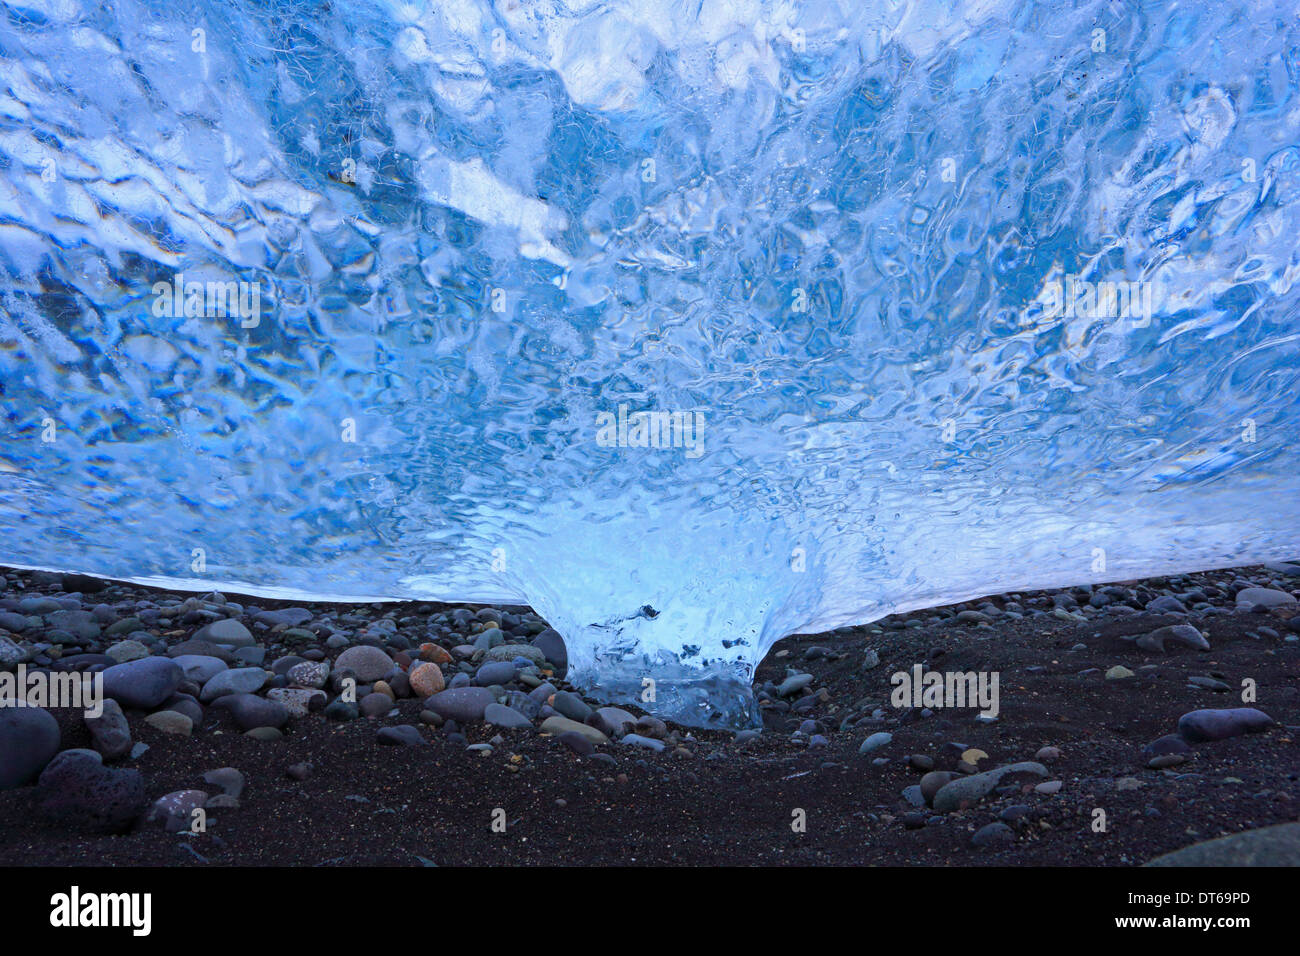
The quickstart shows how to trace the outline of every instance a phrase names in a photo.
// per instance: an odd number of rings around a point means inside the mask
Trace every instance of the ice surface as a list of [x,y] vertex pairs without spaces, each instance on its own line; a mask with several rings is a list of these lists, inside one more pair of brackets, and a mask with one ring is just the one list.
[[[266,594],[530,602],[567,637],[576,680],[612,699],[637,697],[655,680],[653,708],[691,723],[753,720],[747,686],[754,665],[778,637],[1002,590],[1101,581],[1293,556],[1300,526],[1300,21],[1293,0],[1184,3],[940,2],[348,2],[0,0],[0,562]],[[642,410],[681,413],[659,447],[635,447]],[[178,272],[204,296],[195,313],[168,313]],[[1079,283],[1126,283],[1113,301]]]

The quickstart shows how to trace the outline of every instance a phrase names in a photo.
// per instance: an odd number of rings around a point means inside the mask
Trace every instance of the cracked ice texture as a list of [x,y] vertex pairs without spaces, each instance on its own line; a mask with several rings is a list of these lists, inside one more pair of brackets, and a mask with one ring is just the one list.
[[[286,595],[530,602],[567,637],[576,680],[613,698],[639,694],[643,676],[660,680],[656,709],[690,722],[745,719],[751,668],[779,636],[1006,589],[1101,581],[1293,556],[1300,523],[1300,242],[1300,21],[1293,3],[829,2],[195,2],[0,0],[0,561],[147,581]],[[596,415],[618,408],[702,411],[704,453],[599,446]],[[258,282],[262,320],[156,315],[153,285],[181,272],[188,281]],[[1154,303],[1149,324],[1047,310],[1044,290],[1068,277],[1149,283]]]

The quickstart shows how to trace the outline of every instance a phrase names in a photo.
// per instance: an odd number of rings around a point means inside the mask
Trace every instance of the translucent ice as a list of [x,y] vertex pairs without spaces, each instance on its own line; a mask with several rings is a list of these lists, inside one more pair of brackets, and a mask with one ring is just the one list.
[[1300,23],[1293,0],[1202,2],[562,2],[0,0],[0,561],[176,585],[298,596],[530,602],[566,636],[576,682],[690,722],[752,720],[748,678],[774,639],[1001,590],[1118,579],[1293,556],[1300,524]]

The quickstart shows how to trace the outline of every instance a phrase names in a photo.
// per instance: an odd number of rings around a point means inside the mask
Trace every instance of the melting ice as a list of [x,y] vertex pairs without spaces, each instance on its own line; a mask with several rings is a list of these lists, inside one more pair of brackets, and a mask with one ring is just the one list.
[[997,591],[1121,579],[1293,556],[1300,524],[1300,21],[1291,0],[1210,3],[964,2],[519,2],[0,0],[0,561],[178,586],[321,598],[414,598],[530,603],[567,637],[574,680],[611,699],[634,699],[688,723],[751,721],[750,673],[778,637]]

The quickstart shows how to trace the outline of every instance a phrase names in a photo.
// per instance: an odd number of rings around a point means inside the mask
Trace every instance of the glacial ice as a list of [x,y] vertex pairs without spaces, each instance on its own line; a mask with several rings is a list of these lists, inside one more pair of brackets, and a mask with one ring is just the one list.
[[611,700],[632,700],[688,723],[753,721],[750,675],[775,639],[998,591],[1124,579],[1294,556],[1300,521],[1300,21],[1293,0],[1150,2],[520,0],[261,0],[0,0],[0,562],[176,586],[294,597],[529,602],[567,638],[574,681]]

